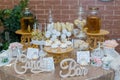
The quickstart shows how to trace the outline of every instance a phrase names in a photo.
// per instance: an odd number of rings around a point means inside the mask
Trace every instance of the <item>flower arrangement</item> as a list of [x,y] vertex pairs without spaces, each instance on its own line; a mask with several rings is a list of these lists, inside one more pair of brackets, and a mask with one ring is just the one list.
[[9,48],[10,49],[14,50],[14,49],[18,48],[22,48],[23,46],[21,43],[17,42],[12,42],[14,43],[10,43]]
[[91,65],[98,66],[98,67],[102,65],[102,60],[98,57],[92,57],[91,60]]
[[108,48],[114,48],[118,46],[119,45],[116,40],[105,40],[107,41],[103,42],[103,46],[107,47]]

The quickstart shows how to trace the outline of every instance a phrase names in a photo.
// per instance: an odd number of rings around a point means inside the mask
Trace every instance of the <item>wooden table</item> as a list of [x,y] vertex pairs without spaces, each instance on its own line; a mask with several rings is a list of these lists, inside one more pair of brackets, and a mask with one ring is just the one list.
[[97,46],[98,42],[103,42],[105,40],[105,36],[109,34],[110,33],[106,30],[100,30],[100,32],[98,33],[88,33],[86,30],[87,37],[87,41],[89,44],[91,49],[95,49]]
[[20,75],[16,74],[13,68],[14,67],[10,67],[4,66],[6,67],[0,67],[0,79],[3,80],[114,80],[114,72],[111,70],[104,70],[101,68],[96,67],[88,66],[89,72],[86,76],[78,76],[74,77],[62,78],[59,76],[59,72],[60,70],[59,65],[56,65],[56,69],[55,71],[46,73],[46,72],[41,73],[37,74],[33,74],[29,72],[23,75]]
[[[59,76],[60,69],[60,65],[59,64],[55,64],[55,70],[51,72],[45,72],[37,74],[35,74],[31,73],[28,69],[27,73],[23,74],[24,75],[19,75],[14,71],[13,66],[14,65],[8,66],[0,67],[0,79],[3,80],[114,80],[114,71],[112,70],[105,70],[99,67],[95,67],[91,66],[92,65],[87,66],[88,70],[89,70],[87,75],[85,76],[78,76],[74,77],[62,78]],[[74,51],[71,53],[71,56],[76,56],[76,50],[72,50]]]

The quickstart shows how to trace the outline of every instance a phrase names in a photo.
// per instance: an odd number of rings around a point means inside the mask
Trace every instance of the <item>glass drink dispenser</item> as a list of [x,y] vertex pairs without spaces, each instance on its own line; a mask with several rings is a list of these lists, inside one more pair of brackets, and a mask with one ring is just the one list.
[[91,9],[90,7],[88,12],[87,19],[87,29],[88,27],[87,32],[90,33],[99,33],[100,31],[101,23],[101,19],[99,11],[99,8],[93,7]]
[[34,21],[34,17],[32,13],[30,12],[28,8],[25,8],[25,10],[23,14],[23,17],[21,19],[21,28],[22,32],[31,32],[33,28]]

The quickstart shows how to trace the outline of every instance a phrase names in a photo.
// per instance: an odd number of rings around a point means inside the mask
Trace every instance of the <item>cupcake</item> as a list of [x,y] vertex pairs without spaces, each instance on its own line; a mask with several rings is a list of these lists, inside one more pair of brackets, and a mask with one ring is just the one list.
[[61,51],[66,51],[67,45],[66,43],[63,43],[60,45]]
[[68,47],[68,49],[71,49],[73,47],[73,43],[70,41],[66,41],[66,43]]
[[51,45],[51,47],[53,52],[57,52],[58,45],[54,43]]
[[66,41],[66,43],[68,46],[72,46],[72,42],[70,41]]
[[45,42],[45,46],[51,46],[52,42],[51,40],[46,40]]
[[59,46],[61,43],[59,40],[56,40],[54,43]]
[[83,43],[79,45],[79,50],[87,50],[89,46],[89,44],[85,42],[81,42]]

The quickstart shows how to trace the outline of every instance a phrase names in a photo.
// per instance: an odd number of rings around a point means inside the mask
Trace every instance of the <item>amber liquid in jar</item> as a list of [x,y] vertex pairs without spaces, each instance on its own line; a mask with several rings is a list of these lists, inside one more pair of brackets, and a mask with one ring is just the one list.
[[91,7],[90,9],[89,7],[89,10],[87,18],[87,29],[88,27],[87,32],[90,33],[99,33],[100,32],[101,24],[101,16],[99,12],[99,8],[95,7]]
[[21,20],[21,30],[24,32],[31,32],[33,28],[34,21],[33,17],[23,17]]
[[25,11],[23,13],[23,17],[21,19],[21,28],[22,32],[31,32],[33,28],[34,20],[34,16],[33,15],[29,10],[29,8],[25,8]]
[[98,17],[94,16],[91,16],[87,17],[87,25],[88,29],[87,32],[90,33],[99,33],[100,31],[101,23],[101,19]]

